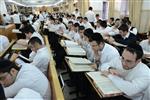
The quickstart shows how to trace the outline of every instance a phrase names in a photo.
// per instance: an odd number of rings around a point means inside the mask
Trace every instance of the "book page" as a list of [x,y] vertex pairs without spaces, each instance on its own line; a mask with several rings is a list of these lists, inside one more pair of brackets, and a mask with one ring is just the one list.
[[84,65],[74,64],[69,61],[68,62],[69,66],[72,71],[77,72],[91,71],[95,71],[94,70],[90,65]]
[[68,40],[64,40],[64,43],[66,47],[69,47],[78,46],[78,44],[79,43]]
[[71,61],[71,63],[76,64],[91,64],[93,63],[89,60],[85,58],[73,57],[65,57]]
[[110,96],[120,94],[122,93],[121,90],[120,90],[114,85],[110,79],[102,75],[101,74],[100,70],[99,72],[88,72],[87,74],[94,82],[97,89],[98,87],[98,89],[103,96],[105,97],[106,96]]
[[80,56],[86,55],[86,52],[83,48],[79,47],[67,47],[66,51],[68,55],[82,55]]
[[12,50],[26,50],[27,48],[28,47],[17,43],[12,46]]

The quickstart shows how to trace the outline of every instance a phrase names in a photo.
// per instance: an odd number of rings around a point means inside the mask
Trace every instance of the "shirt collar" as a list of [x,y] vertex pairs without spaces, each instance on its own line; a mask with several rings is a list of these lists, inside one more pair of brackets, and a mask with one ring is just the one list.
[[129,32],[124,36],[126,37],[122,37],[125,39],[129,37],[130,33]]

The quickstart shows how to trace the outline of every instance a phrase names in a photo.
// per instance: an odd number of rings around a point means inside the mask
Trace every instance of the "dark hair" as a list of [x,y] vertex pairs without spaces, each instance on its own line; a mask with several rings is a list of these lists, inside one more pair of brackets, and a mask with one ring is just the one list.
[[74,26],[75,27],[79,27],[80,26],[79,23],[75,23]]
[[4,59],[0,59],[0,73],[3,73],[8,72],[9,73],[12,67],[13,68],[14,68],[19,71],[20,70],[20,66],[19,68],[15,63],[10,61],[11,60]]
[[42,45],[42,41],[37,37],[33,37],[29,40],[28,44],[31,43],[31,44],[40,43],[38,44]]
[[129,19],[127,22],[127,25],[131,25],[131,21]]
[[114,21],[114,17],[109,18],[113,21]]
[[99,14],[94,15],[97,17],[99,17]]
[[105,21],[100,21],[100,25],[105,28],[107,27],[107,22]]
[[136,52],[137,58],[136,56],[136,60],[141,59],[143,56],[143,50],[141,46],[139,44],[135,43],[130,43],[125,49],[133,54],[135,54]]
[[86,17],[84,17],[84,20],[88,21],[88,18]]
[[118,29],[123,31],[124,33],[125,31],[128,32],[128,28],[127,24],[121,24],[121,25]]
[[89,10],[93,10],[93,8],[91,7],[89,7]]
[[34,28],[30,25],[25,26],[23,29],[22,27],[22,31],[21,29],[22,33],[27,33],[28,35],[29,32],[34,33],[35,32]]
[[90,43],[92,40],[93,30],[91,28],[87,28],[84,32],[84,35],[89,38]]
[[98,43],[96,44],[104,43],[104,40],[101,34],[99,33],[94,33],[92,36],[92,41],[96,41]]
[[85,30],[85,28],[82,24],[80,27],[79,25],[79,30]]

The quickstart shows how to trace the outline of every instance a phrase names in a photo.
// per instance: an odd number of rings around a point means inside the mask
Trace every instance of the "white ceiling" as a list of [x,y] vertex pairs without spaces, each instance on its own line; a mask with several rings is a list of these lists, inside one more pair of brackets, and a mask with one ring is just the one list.
[[40,6],[53,6],[61,2],[63,2],[63,0],[6,0],[4,1],[11,2],[15,3],[19,5],[31,7]]

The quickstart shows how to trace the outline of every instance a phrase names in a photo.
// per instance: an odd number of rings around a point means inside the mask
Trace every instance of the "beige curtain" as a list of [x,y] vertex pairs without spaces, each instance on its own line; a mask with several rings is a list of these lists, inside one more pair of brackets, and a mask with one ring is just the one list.
[[139,32],[140,26],[141,17],[142,9],[142,4],[143,0],[128,0],[129,6],[129,17],[131,21],[133,26],[135,26],[138,30]]
[[109,13],[109,18],[112,17],[114,17],[115,7],[115,0],[109,0],[109,10],[108,15]]
[[86,15],[85,14],[86,11],[87,13],[89,6],[89,0],[78,0],[78,4],[79,8],[80,11],[82,16]]

